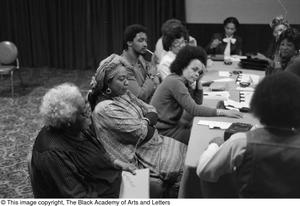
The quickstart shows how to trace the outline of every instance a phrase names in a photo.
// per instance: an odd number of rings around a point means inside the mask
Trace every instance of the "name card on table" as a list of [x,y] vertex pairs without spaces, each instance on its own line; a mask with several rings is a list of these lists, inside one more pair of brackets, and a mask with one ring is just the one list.
[[225,129],[229,128],[232,123],[228,122],[213,121],[205,120],[198,120],[200,121],[196,124],[206,125],[209,126],[210,129]]
[[228,91],[214,91],[212,92],[206,91],[203,93],[203,97],[206,99],[211,99],[222,100],[226,100],[228,99],[230,95]]

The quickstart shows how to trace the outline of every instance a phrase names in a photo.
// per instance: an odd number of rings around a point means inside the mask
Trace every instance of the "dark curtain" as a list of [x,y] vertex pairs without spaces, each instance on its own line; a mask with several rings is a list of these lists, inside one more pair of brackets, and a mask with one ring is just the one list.
[[160,35],[160,28],[162,23],[169,18],[177,18],[183,21],[185,20],[185,4],[184,0],[0,0],[0,41],[8,40],[13,42],[17,45],[22,66],[33,67],[47,66],[60,68],[77,69],[94,68],[101,59],[113,52],[118,53],[122,53],[122,48],[123,32],[126,26],[135,23],[144,24],[148,29],[149,48],[153,50],[155,46],[156,41]]

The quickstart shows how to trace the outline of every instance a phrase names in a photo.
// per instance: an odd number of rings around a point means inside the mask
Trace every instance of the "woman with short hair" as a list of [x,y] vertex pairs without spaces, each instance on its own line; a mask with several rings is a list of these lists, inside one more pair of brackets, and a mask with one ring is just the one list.
[[269,44],[268,48],[264,56],[262,53],[256,53],[258,54],[252,57],[256,58],[268,61],[270,65],[271,63],[275,61],[279,61],[280,57],[279,56],[279,38],[282,33],[283,32],[288,29],[290,28],[290,26],[287,20],[282,16],[275,16],[277,17],[273,18],[270,24],[271,30],[272,28],[273,35],[272,39]]
[[119,193],[121,180],[121,170],[118,164],[114,163],[110,160],[100,142],[98,141],[93,132],[88,126],[88,121],[84,98],[82,96],[78,88],[75,85],[68,83],[57,86],[49,90],[42,99],[40,110],[44,122],[44,126],[39,133],[33,145],[31,165],[31,179],[34,196],[38,198],[85,198],[115,198],[119,197]]
[[276,73],[282,71],[284,71],[288,65],[290,65],[299,54],[300,44],[300,34],[296,29],[290,28],[281,33],[281,34],[278,41],[279,46],[278,51],[279,49],[279,60],[277,61],[272,62],[268,68],[266,70],[266,75],[268,75]]
[[157,67],[159,73],[162,80],[163,80],[171,73],[170,70],[170,66],[173,61],[180,50],[183,47],[187,44],[189,37],[187,30],[184,25],[174,22],[176,23],[174,23],[167,27],[162,37],[162,42],[164,50],[167,51],[162,58],[160,62]]
[[[241,117],[240,113],[235,111],[219,109],[202,106],[203,92],[201,82],[201,78],[205,70],[207,57],[205,51],[200,47],[190,46],[188,45],[181,49],[171,65],[171,73],[159,86],[155,92],[150,103],[155,107],[158,113],[158,122],[156,126],[160,134],[171,137],[188,145],[190,134],[192,118],[190,120],[190,124],[182,124],[181,119],[187,120],[191,117],[198,116],[218,116]],[[183,117],[184,112],[185,110],[188,114]]]

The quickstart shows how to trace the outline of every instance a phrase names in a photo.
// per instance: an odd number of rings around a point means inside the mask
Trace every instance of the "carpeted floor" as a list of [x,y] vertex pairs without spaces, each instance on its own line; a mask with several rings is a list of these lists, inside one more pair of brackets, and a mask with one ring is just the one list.
[[91,70],[64,70],[49,68],[23,68],[19,71],[25,86],[21,86],[19,77],[15,74],[15,97],[12,99],[10,95],[10,79],[6,76],[0,78],[0,198],[31,198],[33,197],[27,169],[27,163],[26,159],[28,153],[32,148],[33,143],[36,136],[42,126],[41,118],[39,115],[39,107],[42,97],[48,89],[58,84],[69,82],[75,83],[82,90],[83,95],[87,91],[91,76],[95,72]]

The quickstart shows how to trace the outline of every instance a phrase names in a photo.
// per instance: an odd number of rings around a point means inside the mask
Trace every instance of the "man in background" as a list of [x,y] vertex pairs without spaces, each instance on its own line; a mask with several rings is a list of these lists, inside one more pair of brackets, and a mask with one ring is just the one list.
[[127,67],[128,72],[129,90],[135,95],[147,103],[149,103],[154,92],[160,81],[159,75],[157,73],[156,68],[144,59],[143,56],[147,51],[147,31],[145,27],[141,25],[136,24],[128,26],[125,30],[124,35],[123,48],[124,50],[122,56],[131,66]]

